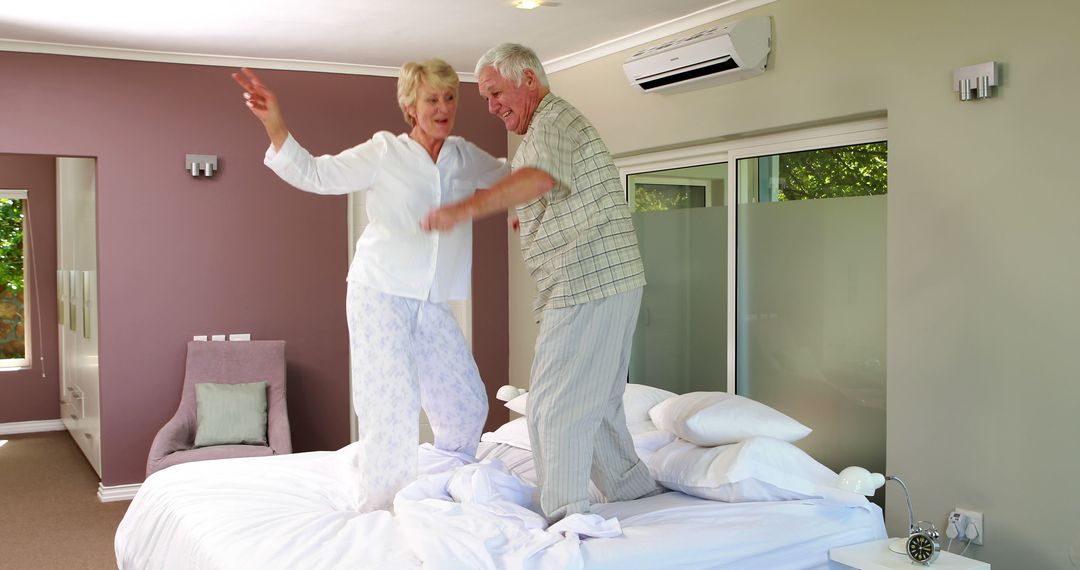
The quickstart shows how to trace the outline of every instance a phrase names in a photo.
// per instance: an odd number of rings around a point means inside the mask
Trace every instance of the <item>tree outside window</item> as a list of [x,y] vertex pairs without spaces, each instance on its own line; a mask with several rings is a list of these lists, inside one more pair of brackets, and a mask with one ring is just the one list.
[[0,198],[0,360],[21,359],[26,357],[25,339],[24,248],[24,200],[12,198]]
[[778,201],[783,201],[860,196],[887,195],[887,142],[873,143],[789,153],[779,156],[779,190]]

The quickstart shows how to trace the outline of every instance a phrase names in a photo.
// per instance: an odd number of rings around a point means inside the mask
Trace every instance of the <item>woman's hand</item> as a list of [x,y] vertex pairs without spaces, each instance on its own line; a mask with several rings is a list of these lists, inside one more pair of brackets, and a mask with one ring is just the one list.
[[241,68],[240,72],[232,74],[232,78],[244,88],[244,96],[247,106],[251,111],[263,124],[275,150],[279,150],[287,138],[289,133],[282,114],[280,106],[275,95],[257,76],[253,71],[247,68]]
[[471,218],[466,202],[468,200],[430,210],[427,214],[421,221],[421,229],[428,232],[439,231],[448,231],[454,228],[458,224]]

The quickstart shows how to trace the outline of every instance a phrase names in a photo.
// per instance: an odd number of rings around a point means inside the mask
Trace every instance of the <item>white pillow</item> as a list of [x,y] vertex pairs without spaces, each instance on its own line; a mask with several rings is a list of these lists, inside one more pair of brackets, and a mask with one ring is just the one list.
[[[640,384],[627,384],[623,397],[623,402],[627,423],[629,425],[649,420],[649,410],[659,403],[675,396],[673,392]],[[527,392],[507,401],[504,405],[511,410],[522,415],[526,415],[528,394]]]
[[628,425],[633,423],[642,422],[650,419],[649,412],[651,408],[664,401],[676,396],[673,392],[658,388],[641,384],[629,383],[626,387],[623,397],[624,409]]
[[525,450],[531,450],[531,446],[526,419],[522,417],[510,421],[502,425],[493,432],[487,432],[483,433],[480,439],[482,442],[499,443]]
[[650,409],[649,415],[658,428],[672,433],[694,444],[707,447],[737,443],[751,437],[762,436],[792,442],[806,437],[812,431],[808,427],[770,407],[744,397],[723,392],[694,392],[667,399]]
[[702,498],[728,502],[779,501],[824,498],[851,505],[867,505],[867,499],[861,495],[844,491],[836,487],[838,475],[790,443],[768,437],[753,437],[739,443],[717,447],[703,447],[678,439],[654,452],[643,454],[642,458],[657,481],[666,488]]
[[631,432],[632,437],[635,450],[642,459],[646,454],[651,453],[669,444],[676,439],[674,435],[668,432],[654,429],[650,431],[635,432]]
[[528,392],[524,392],[508,401],[503,405],[512,411],[522,415],[526,415]]
[[[496,444],[503,444],[524,450],[531,450],[531,446],[526,419],[522,417],[510,421],[502,425],[493,432],[486,432],[482,434],[481,441]],[[647,421],[630,426],[635,448],[639,454],[655,451],[674,440],[675,436],[669,433],[657,430],[651,422]]]

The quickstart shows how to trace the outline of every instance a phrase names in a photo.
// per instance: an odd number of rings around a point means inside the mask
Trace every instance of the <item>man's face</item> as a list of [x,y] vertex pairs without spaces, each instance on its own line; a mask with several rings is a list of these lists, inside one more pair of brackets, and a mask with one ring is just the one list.
[[487,102],[489,112],[502,120],[507,130],[523,136],[526,132],[538,101],[532,101],[535,97],[534,89],[530,89],[536,79],[528,71],[520,86],[502,76],[491,66],[483,68],[478,76],[478,86],[480,94]]

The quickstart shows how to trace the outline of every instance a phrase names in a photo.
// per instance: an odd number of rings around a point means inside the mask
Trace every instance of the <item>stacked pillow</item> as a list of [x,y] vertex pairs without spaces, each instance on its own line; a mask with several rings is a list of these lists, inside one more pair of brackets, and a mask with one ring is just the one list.
[[[631,431],[641,431],[645,427],[656,429],[651,423],[646,426],[642,422],[650,422],[650,410],[659,403],[676,396],[673,392],[640,384],[627,384],[623,397],[624,410],[628,426],[631,427]],[[528,391],[506,402],[505,406],[511,410],[522,415],[526,415],[528,396]]]
[[[724,392],[695,392],[681,395],[639,384],[628,384],[624,399],[627,421],[638,453],[658,483],[669,489],[703,498],[729,502],[774,501],[825,498],[849,504],[866,504],[865,497],[836,488],[837,475],[793,444],[811,433],[811,429],[777,410],[744,397]],[[485,436],[485,441],[495,441],[528,448],[528,438],[523,421]],[[526,414],[527,393],[507,402],[508,409]]]
[[849,504],[866,504],[865,497],[843,491],[836,487],[837,474],[791,443],[807,437],[813,430],[767,405],[744,397],[724,392],[694,392],[670,398],[649,409],[650,418],[659,429],[673,434],[679,438],[652,453],[640,454],[656,480],[667,488],[703,498],[730,502],[773,501],[825,498]]
[[744,397],[724,392],[693,392],[672,397],[651,408],[647,413],[656,426],[696,445],[708,447],[737,443],[751,437],[759,436],[775,438],[787,442],[797,441],[810,434],[811,429],[771,407]]

